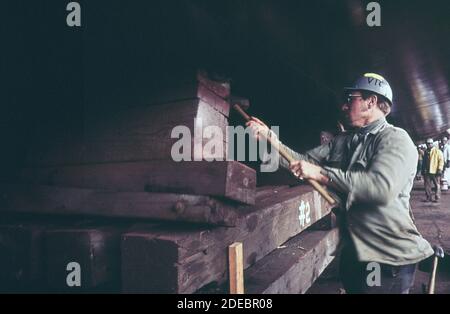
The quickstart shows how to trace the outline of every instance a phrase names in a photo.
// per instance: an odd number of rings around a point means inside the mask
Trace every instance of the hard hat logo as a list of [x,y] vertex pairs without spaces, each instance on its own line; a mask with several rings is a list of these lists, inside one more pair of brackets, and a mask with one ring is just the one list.
[[372,84],[373,83],[375,85],[379,85],[377,86],[382,87],[382,85],[384,82],[380,80],[373,78],[368,78],[368,84]]

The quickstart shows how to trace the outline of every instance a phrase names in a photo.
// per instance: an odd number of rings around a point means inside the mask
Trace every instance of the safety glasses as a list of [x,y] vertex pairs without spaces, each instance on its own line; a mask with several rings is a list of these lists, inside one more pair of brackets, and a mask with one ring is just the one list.
[[351,104],[353,100],[354,99],[360,97],[358,98],[362,98],[362,95],[352,94],[346,94],[345,96],[344,94],[342,101],[343,99],[343,102],[347,104]]

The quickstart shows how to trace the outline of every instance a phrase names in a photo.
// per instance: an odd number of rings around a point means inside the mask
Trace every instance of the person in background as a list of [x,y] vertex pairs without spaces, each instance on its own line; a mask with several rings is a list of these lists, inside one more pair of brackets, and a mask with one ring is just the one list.
[[444,168],[444,172],[443,177],[446,182],[447,185],[447,187],[450,182],[450,144],[447,137],[444,137],[442,141],[443,143],[443,148]]
[[424,150],[421,145],[419,145],[417,146],[418,154],[418,160],[417,169],[416,180],[422,180],[422,176],[421,175],[422,171],[422,167],[424,152]]
[[[437,202],[440,200],[441,192],[440,178],[442,174],[444,167],[444,159],[443,154],[439,148],[434,144],[433,139],[427,139],[427,149],[424,154],[422,166],[422,174],[424,178],[425,191],[426,195],[426,202]],[[432,183],[435,188],[435,197],[433,200],[432,193]]]

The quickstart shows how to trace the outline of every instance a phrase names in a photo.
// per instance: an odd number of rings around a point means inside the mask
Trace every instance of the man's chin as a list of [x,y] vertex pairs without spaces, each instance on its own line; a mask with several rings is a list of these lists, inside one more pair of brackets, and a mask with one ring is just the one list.
[[345,129],[351,129],[355,128],[354,122],[348,118],[346,116],[343,120],[343,122]]

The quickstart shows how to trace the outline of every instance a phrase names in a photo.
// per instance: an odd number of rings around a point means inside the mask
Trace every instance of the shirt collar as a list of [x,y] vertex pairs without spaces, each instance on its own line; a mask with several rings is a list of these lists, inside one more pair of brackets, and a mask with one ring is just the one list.
[[374,121],[367,125],[358,129],[356,132],[362,135],[373,134],[375,134],[379,132],[387,123],[386,119],[387,118],[383,117],[379,119]]

